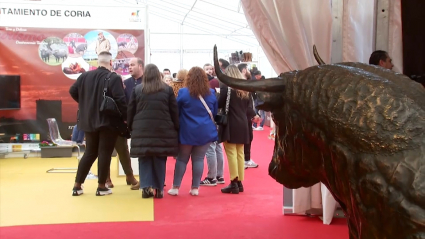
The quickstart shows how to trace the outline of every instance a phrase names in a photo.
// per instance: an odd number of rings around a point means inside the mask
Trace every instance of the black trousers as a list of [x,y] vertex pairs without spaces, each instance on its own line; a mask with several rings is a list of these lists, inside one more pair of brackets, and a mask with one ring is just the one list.
[[79,163],[76,178],[76,183],[84,183],[86,177],[91,167],[98,157],[98,184],[105,184],[108,176],[111,160],[111,156],[114,149],[114,146],[118,136],[118,132],[105,128],[95,132],[85,132],[86,140],[86,148],[83,156]]
[[249,134],[250,140],[248,144],[244,144],[244,153],[245,161],[249,161],[251,157],[251,145],[253,138],[253,133],[252,124],[251,120],[248,120],[249,132]]

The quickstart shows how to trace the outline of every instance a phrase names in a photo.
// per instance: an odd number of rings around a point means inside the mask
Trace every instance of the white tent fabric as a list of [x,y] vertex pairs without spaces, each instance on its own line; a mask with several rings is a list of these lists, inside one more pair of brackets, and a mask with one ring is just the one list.
[[[334,63],[338,61],[330,57],[341,55],[341,57],[334,57],[346,61],[353,61],[368,63],[368,58],[375,48],[375,31],[374,27],[375,17],[375,2],[368,0],[351,1],[347,0],[319,0],[315,1],[303,0],[242,0],[244,11],[250,25],[275,71],[279,73],[294,70],[300,70],[316,64],[313,59],[312,45],[316,45],[323,60],[328,63]],[[301,188],[293,191],[293,198],[294,202],[293,209],[294,213],[302,213],[311,208],[323,207],[323,224],[330,224],[334,213],[336,202],[325,186],[319,184],[309,188]],[[390,15],[389,54],[394,58],[395,70],[401,71],[402,67],[401,40],[401,23],[400,0],[395,0],[390,6]],[[341,49],[332,46],[332,40],[336,31],[332,31],[332,23],[333,13],[332,4],[339,4],[343,6],[342,33],[342,40]]]
[[330,6],[322,1],[297,0],[289,1],[276,1],[242,0],[244,10],[248,21],[274,69],[278,73],[306,68],[315,64],[312,48],[315,43],[324,62],[330,62],[331,44],[331,30],[332,25],[331,10]]
[[[257,67],[262,68],[259,64],[259,44],[248,24],[239,2],[235,0],[228,1],[224,0],[183,0],[179,1],[163,0],[147,0],[143,2],[149,7],[149,15],[150,35],[151,43],[150,47],[151,53],[151,62],[155,62],[160,68],[165,67],[169,68],[174,72],[181,68],[189,68],[196,65],[201,67],[206,63],[212,63],[213,55],[212,49],[214,45],[217,45],[219,57],[228,59],[231,53],[236,51],[253,52],[253,63],[257,64]],[[266,68],[269,63],[263,60],[260,64]],[[265,77],[271,77],[275,75],[266,74]]]
[[[293,0],[281,1],[242,0],[247,19],[251,26],[270,62],[277,72],[283,72],[303,69],[317,64],[314,59],[312,47],[315,43],[318,49],[322,59],[326,62],[331,62],[331,50],[332,24],[331,7],[328,1]],[[324,191],[324,203],[328,210],[324,210],[325,223],[329,225],[335,208],[335,201],[325,188],[323,190],[321,184],[317,184],[310,188],[302,188],[294,190],[293,201],[294,199],[293,213],[303,213],[312,208],[322,208],[322,204],[321,191]]]
[[342,61],[347,62],[359,62],[368,63],[370,55],[373,51],[374,35],[374,25],[373,25],[375,12],[374,8],[375,2],[368,0],[358,0],[356,1],[344,0],[343,7],[343,21],[342,28],[343,38]]

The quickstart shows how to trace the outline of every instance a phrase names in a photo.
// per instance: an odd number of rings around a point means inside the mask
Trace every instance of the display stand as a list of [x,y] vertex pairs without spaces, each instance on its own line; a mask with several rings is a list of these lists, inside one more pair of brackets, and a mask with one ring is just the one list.
[[72,149],[75,147],[71,146],[46,146],[40,148],[41,150],[41,158],[47,158],[66,157],[72,157]]
[[40,148],[38,143],[0,143],[0,158],[5,158],[22,157],[26,159],[32,152],[37,153],[39,152]]
[[329,225],[333,217],[334,218],[345,218],[345,215],[341,208],[339,208],[339,207],[335,209],[333,214],[327,215],[324,214],[324,210],[326,210],[325,206],[327,205],[323,204],[323,208],[311,208],[303,213],[298,213],[294,212],[294,200],[293,189],[288,189],[290,188],[283,187],[283,207],[282,211],[285,216],[304,216],[317,217],[321,219],[324,223],[325,224]]

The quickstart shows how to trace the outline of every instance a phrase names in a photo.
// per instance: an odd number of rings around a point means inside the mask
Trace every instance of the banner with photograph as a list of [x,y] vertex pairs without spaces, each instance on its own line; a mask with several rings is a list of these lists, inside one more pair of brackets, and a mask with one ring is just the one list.
[[[48,132],[47,118],[56,118],[62,138],[69,140],[76,122],[78,104],[69,96],[69,88],[82,73],[97,68],[97,54],[102,51],[109,51],[114,58],[113,68],[115,72],[123,77],[129,76],[129,58],[138,57],[145,60],[145,34],[144,27],[141,23],[139,11],[126,11],[128,14],[126,19],[117,20],[114,24],[107,24],[101,20],[115,21],[110,17],[102,15],[103,18],[93,19],[96,14],[102,12],[101,8],[93,9],[72,13],[62,5],[63,10],[55,10],[55,15],[61,11],[63,18],[69,19],[56,22],[56,27],[52,27],[55,23],[50,22],[39,27],[27,27],[15,24],[6,27],[2,24],[11,22],[18,17],[34,17],[34,9],[37,8],[40,15],[31,22],[23,21],[18,23],[31,25],[41,19],[45,13],[40,5],[32,8],[28,5],[12,8],[2,5],[0,12],[0,18],[2,26],[0,26],[0,87],[2,87],[2,79],[6,76],[20,76],[20,107],[16,109],[0,108],[0,143],[31,142],[48,139]],[[84,28],[72,28],[72,16],[86,19]],[[86,28],[87,26],[102,25],[118,26],[121,20],[121,28]],[[0,96],[0,106],[4,104],[1,101],[8,101],[6,94]],[[139,29],[132,24],[126,30],[127,23],[138,23]],[[67,22],[66,27],[58,27],[57,22],[62,23]],[[50,13],[52,6],[44,7],[46,12]],[[9,92],[17,90],[10,87]],[[11,18],[6,18],[9,12]],[[25,137],[36,134],[34,137]],[[73,26],[81,26],[79,23]],[[111,7],[106,9],[112,11]],[[96,20],[100,24],[95,24]]]

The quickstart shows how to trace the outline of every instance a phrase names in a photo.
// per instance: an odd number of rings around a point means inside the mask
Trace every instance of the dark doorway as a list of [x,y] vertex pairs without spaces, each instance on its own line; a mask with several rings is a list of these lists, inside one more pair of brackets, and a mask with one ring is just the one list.
[[402,28],[403,50],[403,68],[404,74],[421,83],[425,86],[425,0],[401,0],[402,16]]

